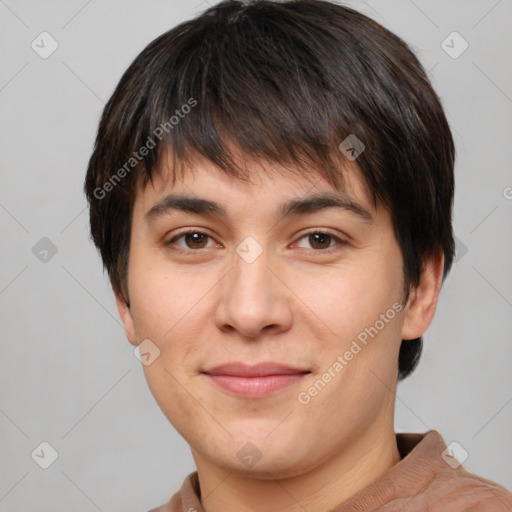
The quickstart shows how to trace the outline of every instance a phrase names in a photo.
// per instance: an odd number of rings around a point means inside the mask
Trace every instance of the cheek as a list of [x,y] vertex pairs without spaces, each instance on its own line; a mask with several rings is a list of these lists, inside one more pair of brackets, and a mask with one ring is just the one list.
[[352,261],[336,268],[327,268],[313,274],[304,273],[299,280],[295,277],[295,284],[293,290],[300,300],[298,304],[302,303],[307,307],[301,307],[302,311],[311,318],[315,318],[321,329],[328,338],[334,335],[346,340],[350,339],[369,326],[374,324],[400,297],[401,285],[400,274],[386,264],[382,264],[383,258],[381,256],[371,261]]
[[[195,391],[198,357],[204,347],[205,335],[205,318],[208,314],[205,294],[212,286],[202,277],[193,277],[177,273],[173,275],[154,267],[138,275],[131,283],[132,301],[137,335],[138,339],[150,338],[158,347],[161,355],[150,365],[142,367],[151,393],[171,424],[187,439],[190,435],[189,428],[190,421],[193,417],[198,429],[201,423],[207,423],[201,405],[200,394]],[[191,392],[200,401],[191,400]]]
[[[146,336],[150,337],[150,334],[157,339],[163,340],[172,335],[173,331],[182,328],[182,321],[186,324],[189,317],[193,316],[195,307],[199,304],[210,286],[204,276],[194,275],[183,271],[170,272],[169,266],[153,260],[153,264],[139,264],[135,258],[130,269],[130,296],[138,327],[140,331],[147,331]],[[149,257],[144,261],[150,261]],[[139,261],[145,259],[139,257]]]
[[218,278],[215,272],[200,272],[196,270],[169,272],[169,265],[154,264],[146,267],[141,266],[132,274],[134,278],[130,281],[130,289],[136,334],[139,340],[148,338],[158,346],[161,355],[157,361],[161,367],[151,365],[144,368],[151,388],[156,385],[155,389],[164,382],[152,382],[152,377],[172,381],[165,384],[166,388],[178,386],[172,379],[169,374],[175,375],[184,384],[197,370],[198,362],[213,329],[213,320],[212,293]]
[[[193,382],[188,380],[186,375],[180,373],[180,364],[176,365],[175,357],[170,358],[163,354],[149,366],[144,366],[145,377],[150,390],[159,407],[168,420],[186,441],[190,442],[198,435],[206,436],[211,428],[210,419],[204,407],[205,399],[201,396],[200,389],[196,389]],[[193,429],[190,428],[193,423]]]

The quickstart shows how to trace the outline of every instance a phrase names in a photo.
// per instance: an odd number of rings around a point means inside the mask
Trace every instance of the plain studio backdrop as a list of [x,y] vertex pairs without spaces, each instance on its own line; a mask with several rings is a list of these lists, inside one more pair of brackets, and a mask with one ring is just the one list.
[[[141,365],[124,335],[111,291],[95,248],[88,238],[88,216],[82,186],[101,111],[126,67],[152,39],[208,7],[205,1],[182,0],[152,1],[78,0],[66,1],[0,0],[0,89],[2,150],[0,154],[0,309],[2,338],[0,364],[0,512],[48,512],[58,510],[121,512],[142,512],[165,502],[195,467],[187,445],[167,421],[148,390]],[[377,0],[345,2],[397,33],[416,51],[443,102],[457,145],[454,228],[457,239],[457,258],[442,291],[436,317],[426,333],[424,351],[418,369],[397,388],[395,430],[405,432],[440,431],[447,444],[457,442],[467,454],[465,469],[512,489],[512,237],[512,177],[511,170],[512,74],[510,65],[512,6],[511,1]]]

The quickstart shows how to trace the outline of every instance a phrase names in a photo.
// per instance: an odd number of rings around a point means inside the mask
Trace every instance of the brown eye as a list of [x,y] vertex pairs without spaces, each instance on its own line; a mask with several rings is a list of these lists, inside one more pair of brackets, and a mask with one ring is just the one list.
[[328,232],[317,230],[305,234],[299,238],[298,247],[308,250],[311,255],[316,255],[320,256],[328,254],[341,249],[349,243],[330,232]]
[[201,248],[205,247],[207,240],[208,236],[203,233],[197,232],[187,233],[183,235],[186,244],[188,248],[194,249]]
[[[212,238],[206,234],[196,230],[192,230],[180,233],[171,239],[165,244],[168,246],[174,246],[174,250],[180,251],[195,250],[207,248],[208,240]],[[179,243],[177,242],[183,240]]]
[[325,233],[315,233],[313,234],[309,234],[308,237],[309,242],[314,249],[325,249],[329,247],[332,240],[332,238],[329,234]]

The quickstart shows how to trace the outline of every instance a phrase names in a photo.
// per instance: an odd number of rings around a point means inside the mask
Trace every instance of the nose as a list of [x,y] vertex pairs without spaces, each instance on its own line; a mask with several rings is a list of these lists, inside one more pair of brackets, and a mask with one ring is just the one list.
[[255,338],[276,334],[290,329],[293,319],[292,311],[290,305],[293,294],[285,284],[286,280],[280,273],[278,265],[271,262],[267,250],[263,251],[254,261],[246,259],[235,252],[233,259],[233,267],[223,280],[219,290],[221,294],[215,314],[215,319],[217,327],[224,332],[236,331],[242,336],[248,338]]

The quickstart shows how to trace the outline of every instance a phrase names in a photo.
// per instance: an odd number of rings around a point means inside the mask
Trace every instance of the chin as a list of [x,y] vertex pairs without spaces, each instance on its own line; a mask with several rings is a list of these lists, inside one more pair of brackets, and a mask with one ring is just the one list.
[[264,460],[264,455],[253,467],[246,466],[243,463],[229,464],[222,468],[240,477],[272,481],[292,478],[300,475],[307,471],[306,465],[302,466],[291,461],[288,456],[286,461],[280,460]]

